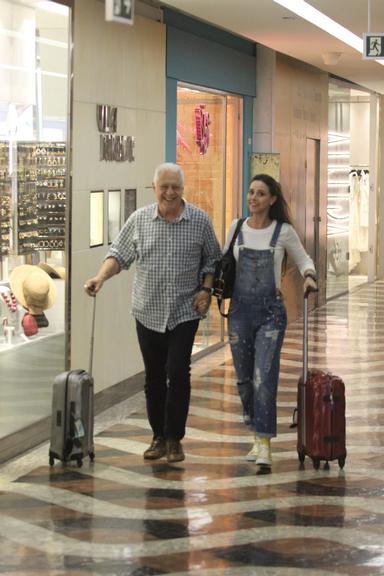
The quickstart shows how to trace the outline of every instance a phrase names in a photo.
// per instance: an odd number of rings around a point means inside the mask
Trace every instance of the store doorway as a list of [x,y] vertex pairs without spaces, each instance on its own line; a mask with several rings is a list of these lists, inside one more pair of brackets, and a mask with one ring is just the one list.
[[[242,146],[243,102],[241,97],[178,83],[177,94],[177,161],[182,167],[185,173],[185,196],[188,201],[205,210],[212,220],[218,239],[223,247],[230,222],[241,213],[242,163],[243,154]],[[194,353],[223,342],[225,328],[223,320],[214,301],[207,317],[201,324],[195,341]]]

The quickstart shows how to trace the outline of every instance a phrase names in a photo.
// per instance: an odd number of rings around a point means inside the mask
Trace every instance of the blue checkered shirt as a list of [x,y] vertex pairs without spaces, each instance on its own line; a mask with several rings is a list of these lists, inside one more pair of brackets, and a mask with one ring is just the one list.
[[122,269],[128,269],[132,263],[136,262],[132,299],[132,315],[144,326],[157,332],[165,332],[167,328],[171,330],[183,322],[202,317],[193,307],[193,300],[205,274],[214,272],[215,262],[221,258],[221,251],[211,222],[206,212],[184,201],[184,210],[178,218],[168,222],[159,215],[157,203],[139,209],[130,216],[117,237],[112,244],[106,258],[114,256]]

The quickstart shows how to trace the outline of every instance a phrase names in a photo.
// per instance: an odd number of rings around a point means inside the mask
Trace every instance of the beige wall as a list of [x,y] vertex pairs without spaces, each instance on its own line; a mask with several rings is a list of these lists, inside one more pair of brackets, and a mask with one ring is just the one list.
[[[291,208],[295,227],[302,240],[304,239],[305,213],[303,209],[305,205],[306,155],[306,138],[316,139],[320,141],[320,186],[319,195],[320,235],[320,254],[318,270],[320,291],[319,298],[320,303],[325,300],[327,196],[327,153],[328,131],[328,74],[284,56],[278,55],[276,69],[275,116],[275,146],[281,154],[281,183]],[[295,268],[287,270],[284,286],[284,292],[291,320],[302,314],[302,281]]]
[[[305,205],[306,151],[307,138],[320,140],[320,256],[319,277],[325,278],[326,253],[326,192],[328,113],[328,77],[326,73],[301,63],[295,60],[262,47],[258,47],[257,94],[255,105],[254,152],[272,152],[280,154],[280,178],[284,193],[291,209],[295,227],[300,237],[304,239],[305,213],[303,209]],[[287,271],[283,284],[283,289],[290,321],[302,314],[302,280],[295,268],[291,267]],[[325,301],[325,284],[321,280],[319,301]]]
[[[91,299],[85,295],[83,288],[85,280],[95,274],[108,249],[105,224],[104,246],[89,249],[89,190],[116,188],[137,188],[137,206],[142,206],[154,201],[151,186],[154,167],[165,158],[165,27],[159,23],[136,15],[134,27],[104,21],[104,5],[96,0],[83,0],[74,3],[74,55],[72,151],[72,188],[71,367],[88,367],[89,339],[91,320]],[[133,269],[107,281],[97,299],[94,369],[96,391],[117,383],[142,370],[142,363],[137,343],[133,318],[130,313]],[[135,137],[135,161],[118,163],[99,161],[99,136],[96,120],[96,104],[107,104],[117,106],[117,133]]]

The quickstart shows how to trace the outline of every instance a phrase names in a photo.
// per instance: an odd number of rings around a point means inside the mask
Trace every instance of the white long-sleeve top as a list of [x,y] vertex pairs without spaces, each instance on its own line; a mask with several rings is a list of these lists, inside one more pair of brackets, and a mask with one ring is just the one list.
[[[296,265],[301,275],[307,270],[316,270],[312,260],[305,250],[298,235],[291,224],[283,223],[276,245],[274,253],[274,267],[276,288],[280,288],[282,266],[285,250]],[[269,248],[272,237],[276,224],[275,219],[267,228],[261,229],[255,229],[250,227],[245,219],[241,229],[243,234],[244,246],[251,249],[260,250],[264,250]],[[236,218],[231,224],[226,242],[223,250],[223,254],[227,251],[238,221]],[[237,262],[239,252],[238,239],[237,237],[234,247],[234,256]]]

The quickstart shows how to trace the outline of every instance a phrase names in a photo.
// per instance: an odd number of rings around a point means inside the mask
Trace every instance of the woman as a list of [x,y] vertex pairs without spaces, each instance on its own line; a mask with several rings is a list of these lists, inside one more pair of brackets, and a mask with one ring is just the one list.
[[[238,382],[238,388],[243,407],[244,421],[254,430],[255,441],[254,446],[247,456],[247,460],[255,460],[258,467],[258,473],[267,473],[271,471],[272,460],[269,440],[276,435],[276,399],[279,374],[280,354],[287,322],[286,312],[280,289],[282,269],[284,268],[287,254],[293,259],[304,279],[304,292],[310,287],[316,289],[316,274],[313,262],[304,249],[290,221],[288,206],[283,196],[280,185],[274,178],[265,174],[258,174],[252,178],[247,196],[249,215],[241,227],[234,246],[234,255],[237,262],[234,292],[231,301],[228,318],[229,340]],[[224,251],[228,249],[237,221],[231,224]]]

